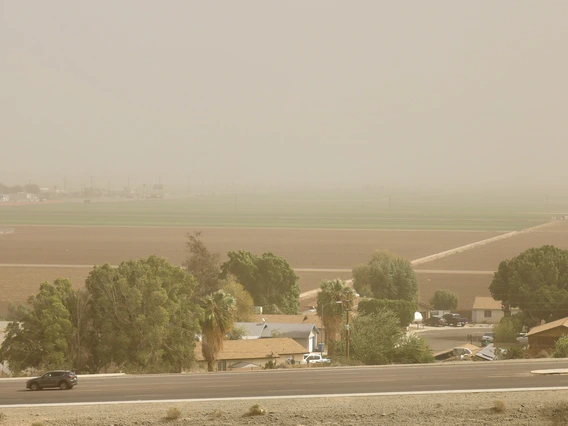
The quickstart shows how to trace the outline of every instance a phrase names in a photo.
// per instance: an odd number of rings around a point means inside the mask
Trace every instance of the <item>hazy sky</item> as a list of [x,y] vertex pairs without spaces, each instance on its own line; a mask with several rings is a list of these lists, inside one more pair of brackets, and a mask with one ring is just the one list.
[[386,185],[442,184],[491,185],[537,182],[539,186],[568,181],[567,105],[568,97],[568,1],[501,0],[473,1],[347,1],[313,0],[259,1],[56,0],[44,1],[0,0],[1,161],[0,182],[11,184],[32,181],[61,185],[64,175],[75,187],[93,177],[104,186],[109,178],[114,186],[125,186],[128,179],[186,185],[188,175],[195,182],[268,182],[370,183]]

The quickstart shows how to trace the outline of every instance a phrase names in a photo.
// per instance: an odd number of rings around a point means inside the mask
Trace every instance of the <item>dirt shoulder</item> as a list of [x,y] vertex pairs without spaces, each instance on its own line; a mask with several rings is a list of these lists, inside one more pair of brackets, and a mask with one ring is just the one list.
[[[201,402],[76,406],[70,407],[0,408],[0,425],[86,425],[118,425],[122,426],[163,424],[180,425],[261,425],[272,424],[289,426],[308,425],[413,425],[419,424],[438,425],[486,425],[502,423],[509,425],[530,425],[568,424],[568,391],[478,393],[360,397],[310,398]],[[268,411],[264,415],[246,416],[249,409],[255,402]],[[165,419],[169,408],[177,408],[180,412],[180,418],[170,420]]]

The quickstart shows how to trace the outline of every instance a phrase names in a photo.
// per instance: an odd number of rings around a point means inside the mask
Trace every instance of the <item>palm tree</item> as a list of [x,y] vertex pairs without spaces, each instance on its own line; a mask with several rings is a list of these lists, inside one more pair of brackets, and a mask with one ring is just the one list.
[[325,342],[338,340],[339,326],[344,306],[343,303],[346,299],[347,292],[354,296],[354,290],[344,281],[340,279],[323,280],[320,286],[320,290],[317,295],[317,312],[322,320],[322,324],[325,331]]
[[208,371],[214,371],[214,365],[218,354],[222,349],[225,336],[232,329],[234,321],[234,315],[235,299],[231,296],[220,290],[203,298],[201,303],[204,313],[200,323],[202,330],[202,352],[203,356],[207,362]]

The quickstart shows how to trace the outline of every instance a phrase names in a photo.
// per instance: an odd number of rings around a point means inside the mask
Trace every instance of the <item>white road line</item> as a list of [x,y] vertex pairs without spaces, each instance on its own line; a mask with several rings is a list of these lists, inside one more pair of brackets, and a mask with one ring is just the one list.
[[261,400],[290,399],[320,398],[369,397],[394,396],[419,395],[448,394],[492,393],[515,392],[556,391],[564,391],[568,390],[568,386],[561,387],[536,387],[520,388],[472,389],[450,390],[418,391],[384,392],[364,393],[325,394],[317,395],[310,394],[304,395],[266,396],[242,397],[206,398],[180,399],[150,400],[116,401],[92,402],[56,403],[20,404],[14,404],[0,405],[0,408],[23,408],[46,407],[83,406],[106,405],[142,404],[163,403],[178,403],[236,401]]
[[[415,266],[441,259],[452,255],[466,251],[498,241],[514,237],[515,236],[536,231],[553,224],[556,222],[549,222],[525,229],[519,231],[515,231],[504,234],[475,242],[438,253],[420,258],[411,261],[412,266]],[[315,296],[320,289],[316,289],[300,294],[300,300],[304,300],[311,297]],[[494,272],[484,271],[480,271],[480,274],[491,274]],[[352,280],[345,281],[350,285],[352,284]],[[445,273],[443,272],[434,272],[437,273]]]

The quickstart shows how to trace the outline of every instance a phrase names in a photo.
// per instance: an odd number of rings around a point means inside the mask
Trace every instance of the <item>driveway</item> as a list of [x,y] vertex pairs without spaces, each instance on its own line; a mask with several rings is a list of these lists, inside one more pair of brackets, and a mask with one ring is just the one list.
[[483,334],[489,331],[492,331],[492,326],[485,325],[473,326],[467,325],[464,327],[454,327],[450,326],[442,327],[425,327],[417,330],[414,325],[409,331],[411,333],[415,333],[426,341],[434,353],[440,352],[446,350],[459,346],[465,343],[470,343],[467,336],[471,335],[479,338],[476,340],[473,340],[473,344],[479,345],[479,339]]

